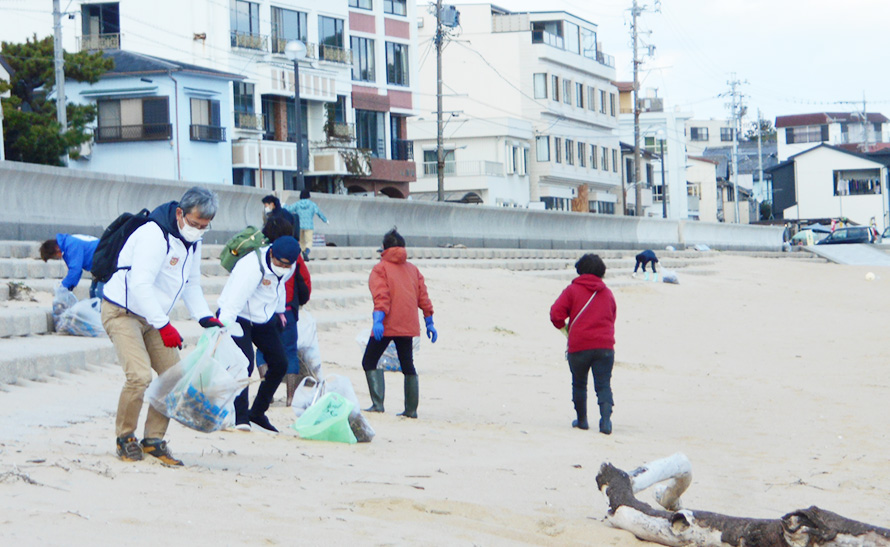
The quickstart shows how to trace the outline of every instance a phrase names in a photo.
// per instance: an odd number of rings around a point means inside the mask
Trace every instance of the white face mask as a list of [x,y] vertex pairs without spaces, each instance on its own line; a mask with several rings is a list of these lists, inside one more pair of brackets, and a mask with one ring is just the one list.
[[201,239],[206,230],[197,229],[191,226],[186,222],[184,220],[184,226],[180,228],[180,233],[185,240],[191,243],[193,243]]
[[273,264],[271,266],[273,272],[279,277],[283,277],[289,273],[290,273],[291,269],[290,267],[286,268],[280,267]]
[[273,207],[265,207],[265,213],[267,214],[271,213],[274,209]]

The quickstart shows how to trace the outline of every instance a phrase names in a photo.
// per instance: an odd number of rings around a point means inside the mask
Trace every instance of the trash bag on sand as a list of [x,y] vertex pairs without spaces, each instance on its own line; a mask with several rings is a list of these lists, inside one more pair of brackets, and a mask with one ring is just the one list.
[[310,376],[317,380],[321,374],[321,361],[317,330],[317,323],[313,316],[305,310],[301,310],[297,324],[298,335],[297,336],[297,349],[298,359],[300,363],[300,374],[306,376]]
[[90,298],[76,303],[65,310],[59,317],[55,319],[55,328],[56,332],[79,336],[96,337],[106,335],[101,319],[100,305],[101,303],[99,298]]
[[353,404],[349,417],[349,424],[358,442],[370,442],[376,433],[361,412],[351,381],[345,376],[332,374],[319,381],[309,377],[304,378],[298,386],[294,395],[293,401],[291,406],[295,414],[299,418],[326,393],[338,393]]
[[178,363],[153,380],[146,391],[146,397],[156,410],[190,428],[203,432],[212,432],[234,425],[234,399],[248,383],[247,369],[248,361],[229,334],[218,328],[206,328],[195,349]]
[[662,278],[664,283],[679,284],[678,278],[676,272],[672,271],[664,271],[662,274]]
[[302,439],[321,440],[354,444],[357,440],[349,424],[349,415],[355,405],[338,393],[330,392],[322,396],[299,417],[292,427]]
[[[393,371],[400,372],[401,370],[397,352],[394,341],[391,341],[381,357],[378,361],[377,368],[387,371]],[[371,333],[371,329],[364,329],[356,336],[356,341],[364,350],[367,346]],[[415,353],[419,350],[421,343],[420,337],[413,337],[412,341],[413,349]]]
[[55,288],[54,297],[52,303],[52,316],[55,324],[64,312],[77,303],[78,300],[74,293],[60,284]]

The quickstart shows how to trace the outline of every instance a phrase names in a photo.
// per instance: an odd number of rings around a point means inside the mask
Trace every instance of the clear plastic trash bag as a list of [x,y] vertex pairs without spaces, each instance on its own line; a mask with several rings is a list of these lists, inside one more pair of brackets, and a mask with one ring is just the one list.
[[[394,342],[392,340],[378,361],[377,368],[383,370],[400,372],[401,370],[397,352]],[[364,350],[367,346],[371,333],[371,329],[365,329],[360,331],[355,340],[360,346]],[[412,343],[414,354],[419,350],[421,343],[421,337],[413,337]]]
[[79,336],[94,337],[103,336],[106,334],[102,324],[100,307],[101,303],[100,298],[92,298],[77,302],[65,310],[55,321],[55,328],[56,332]]

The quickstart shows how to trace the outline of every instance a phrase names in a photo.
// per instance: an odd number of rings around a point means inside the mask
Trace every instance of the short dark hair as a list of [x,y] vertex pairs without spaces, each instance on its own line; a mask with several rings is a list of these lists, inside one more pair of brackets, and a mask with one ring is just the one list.
[[386,249],[393,247],[405,247],[405,240],[397,231],[396,227],[394,227],[384,235],[383,242],[383,248]]
[[310,199],[310,190],[306,189],[303,189],[300,194],[300,199]]
[[601,257],[595,254],[589,253],[582,256],[575,264],[576,271],[579,275],[592,274],[600,278],[604,276],[606,272],[606,266]]
[[279,198],[275,196],[270,194],[262,198],[262,203],[267,204],[274,204],[276,209],[281,207]]
[[283,236],[294,236],[294,226],[282,215],[269,215],[262,229],[262,232],[266,238],[273,242]]
[[46,240],[42,243],[39,249],[40,258],[45,262],[51,259],[55,258],[55,256],[60,250],[57,240],[55,238]]

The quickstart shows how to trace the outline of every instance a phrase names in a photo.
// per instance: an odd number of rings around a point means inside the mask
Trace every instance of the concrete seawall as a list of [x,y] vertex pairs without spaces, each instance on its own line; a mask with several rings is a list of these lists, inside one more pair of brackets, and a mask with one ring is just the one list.
[[[324,234],[327,241],[343,246],[377,246],[388,229],[396,225],[414,247],[462,244],[469,247],[571,249],[661,249],[670,244],[680,249],[702,243],[719,250],[780,250],[782,246],[782,228],[612,216],[476,206],[472,205],[314,194],[313,198],[330,221],[327,225],[316,218],[316,231]],[[3,161],[0,165],[0,240],[42,240],[61,232],[100,235],[107,224],[122,212],[151,208],[168,201],[178,199],[191,184],[164,180],[105,174]],[[261,189],[235,186],[207,185],[220,195],[220,210],[205,240],[211,243],[221,243],[248,224],[257,225],[261,220],[261,198],[269,192]],[[291,203],[298,197],[296,192],[285,192],[280,196],[283,203]]]

